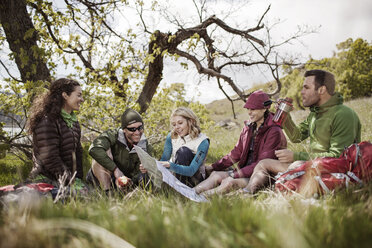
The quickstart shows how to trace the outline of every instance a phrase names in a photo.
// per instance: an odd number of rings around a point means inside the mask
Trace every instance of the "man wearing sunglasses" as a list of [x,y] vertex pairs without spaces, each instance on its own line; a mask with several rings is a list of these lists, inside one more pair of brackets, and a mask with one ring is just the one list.
[[[89,153],[93,159],[92,166],[87,175],[87,181],[99,186],[107,192],[112,188],[120,188],[135,185],[146,184],[148,180],[146,174],[142,174],[139,169],[140,161],[135,150],[133,148],[134,144],[140,147],[149,153],[151,149],[144,134],[144,126],[142,118],[139,113],[132,109],[127,109],[123,114],[121,118],[121,127],[117,129],[111,129],[104,132],[95,139],[89,149]],[[128,177],[128,182],[124,185],[117,180],[123,176]]]

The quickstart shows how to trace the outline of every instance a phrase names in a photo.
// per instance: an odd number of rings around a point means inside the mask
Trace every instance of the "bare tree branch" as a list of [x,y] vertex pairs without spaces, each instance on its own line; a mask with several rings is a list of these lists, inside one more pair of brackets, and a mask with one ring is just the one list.
[[234,105],[234,100],[227,94],[223,88],[219,78],[217,78],[217,83],[218,81],[219,88],[230,102],[231,104],[233,114],[233,118],[236,119],[236,115]]
[[240,97],[244,98],[243,93],[236,85],[233,80],[229,77],[216,71],[202,66],[198,59],[197,59],[193,56],[187,53],[177,49],[175,49],[175,54],[177,54],[181,56],[186,58],[192,62],[193,62],[197,69],[200,74],[204,74],[218,78],[221,78],[225,80],[230,86]]
[[14,80],[18,82],[22,82],[22,80],[20,80],[14,77],[10,72],[4,63],[0,60],[0,63],[3,67],[9,76]]

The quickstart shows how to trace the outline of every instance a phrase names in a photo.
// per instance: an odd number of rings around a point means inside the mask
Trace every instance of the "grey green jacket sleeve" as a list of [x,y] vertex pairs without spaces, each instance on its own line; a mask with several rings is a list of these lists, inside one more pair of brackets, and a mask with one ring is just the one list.
[[91,157],[104,167],[109,170],[112,171],[116,168],[116,165],[112,159],[107,155],[107,150],[109,150],[115,143],[117,139],[117,130],[107,130],[98,136],[93,142],[89,149],[89,153]]

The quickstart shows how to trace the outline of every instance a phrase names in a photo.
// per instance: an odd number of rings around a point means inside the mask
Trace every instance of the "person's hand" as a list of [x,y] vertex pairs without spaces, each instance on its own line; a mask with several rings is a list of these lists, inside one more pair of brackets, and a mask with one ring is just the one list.
[[205,171],[207,176],[208,176],[212,173],[213,169],[212,165],[205,165]]
[[139,168],[140,170],[142,174],[148,173],[147,172],[147,171],[141,163],[139,166]]
[[124,185],[120,183],[118,179],[124,176],[123,172],[117,167],[116,167],[114,171],[115,183],[118,188],[123,188],[131,185],[132,183],[131,179],[129,178],[127,178],[128,182]]
[[170,168],[170,163],[166,161],[158,161],[166,168]]
[[278,99],[280,100],[273,102],[275,103],[274,108],[276,111],[278,109],[282,99]]
[[294,152],[290,150],[286,149],[281,149],[283,150],[277,150],[276,149],[275,154],[280,162],[283,163],[292,163],[294,160]]
[[125,175],[123,173],[118,167],[116,167],[113,172],[114,174],[114,176],[116,179]]
[[125,176],[124,176],[117,178],[115,181],[116,184],[119,189],[123,189],[131,186],[133,183],[131,179]]
[[129,177],[123,176],[121,177],[120,177],[116,179],[116,183],[119,187],[120,188],[124,188],[132,185],[133,184],[132,180]]

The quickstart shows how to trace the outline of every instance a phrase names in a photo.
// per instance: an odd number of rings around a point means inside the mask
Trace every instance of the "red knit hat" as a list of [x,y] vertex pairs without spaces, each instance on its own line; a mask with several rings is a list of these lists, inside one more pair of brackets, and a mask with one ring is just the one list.
[[[248,98],[244,106],[244,108],[253,109],[266,109],[270,108],[271,102],[270,103],[268,102],[266,101],[270,101],[269,96],[264,92],[260,90],[259,90],[252,93],[251,94]],[[267,102],[266,104],[263,103]]]

